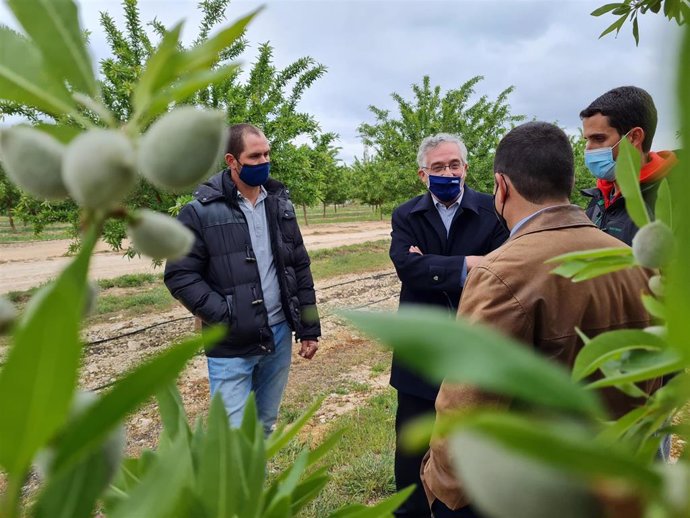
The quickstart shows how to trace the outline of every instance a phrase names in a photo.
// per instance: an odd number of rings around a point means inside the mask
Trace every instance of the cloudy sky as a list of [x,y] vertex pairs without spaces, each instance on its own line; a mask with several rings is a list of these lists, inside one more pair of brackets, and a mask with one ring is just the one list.
[[[640,17],[641,44],[636,48],[628,24],[618,37],[597,38],[601,31],[613,21],[613,17],[593,18],[588,13],[608,1],[568,0],[473,0],[438,1],[432,0],[271,0],[267,1],[233,0],[225,16],[230,22],[263,4],[267,7],[251,24],[247,35],[251,47],[243,59],[251,64],[258,44],[269,41],[275,49],[275,63],[280,68],[307,54],[328,67],[328,72],[305,94],[300,109],[314,114],[324,130],[340,134],[341,158],[348,163],[363,150],[357,131],[358,124],[374,120],[367,106],[394,108],[390,95],[394,91],[409,99],[412,85],[427,75],[444,89],[455,88],[477,74],[483,76],[476,93],[493,98],[509,85],[516,88],[509,98],[513,113],[558,123],[572,133],[579,131],[579,111],[600,94],[618,85],[633,84],[649,90],[657,105],[660,117],[654,149],[677,147],[673,103],[674,59],[680,30],[661,16]],[[196,0],[139,0],[144,22],[157,18],[168,26],[180,20],[188,19],[183,37],[193,39],[199,19]],[[95,59],[107,56],[106,44],[98,23],[98,13],[105,10],[122,22],[122,8],[117,0],[81,0],[82,24],[91,31]],[[7,10],[0,6],[0,20],[10,22]]]

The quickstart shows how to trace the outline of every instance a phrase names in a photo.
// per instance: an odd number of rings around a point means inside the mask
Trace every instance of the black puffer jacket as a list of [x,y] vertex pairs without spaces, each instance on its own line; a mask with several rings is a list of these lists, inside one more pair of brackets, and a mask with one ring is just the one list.
[[[631,246],[633,238],[639,229],[631,219],[626,210],[624,197],[620,196],[606,208],[602,192],[598,187],[581,190],[582,194],[591,198],[586,210],[586,214],[595,225],[603,231]],[[644,202],[650,215],[653,220],[653,211],[660,182],[650,182],[640,186]]]
[[[258,267],[255,261],[246,219],[238,204],[237,189],[225,169],[201,185],[195,193],[196,199],[181,210],[178,219],[195,233],[196,240],[192,250],[186,257],[166,264],[164,281],[173,296],[206,325],[221,323],[229,324],[229,331],[223,340],[206,353],[210,357],[235,357],[271,353],[274,349],[273,337],[268,322],[266,307],[262,302],[263,296]],[[270,178],[264,186],[268,194],[265,202],[272,249],[279,283],[283,310],[290,326],[298,339],[317,339],[320,335],[320,326],[315,303],[315,294],[308,255],[297,222],[294,208],[283,185]]]

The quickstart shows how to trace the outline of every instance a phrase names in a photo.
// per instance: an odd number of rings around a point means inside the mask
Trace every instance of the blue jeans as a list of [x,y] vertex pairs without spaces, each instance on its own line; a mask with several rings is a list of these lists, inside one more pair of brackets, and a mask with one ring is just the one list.
[[270,434],[275,424],[281,400],[288,378],[292,348],[292,333],[286,321],[270,327],[273,333],[275,348],[273,354],[231,358],[207,357],[211,397],[217,392],[220,392],[231,426],[238,428],[241,424],[247,400],[251,391],[255,393],[258,415],[262,423],[266,435]]

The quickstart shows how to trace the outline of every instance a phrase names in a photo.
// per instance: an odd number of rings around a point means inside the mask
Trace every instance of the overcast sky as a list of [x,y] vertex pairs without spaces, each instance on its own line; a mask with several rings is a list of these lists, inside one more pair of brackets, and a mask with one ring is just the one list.
[[[267,7],[250,25],[247,37],[251,47],[244,57],[246,64],[254,60],[257,44],[269,41],[275,50],[275,64],[280,68],[307,54],[328,67],[328,72],[306,92],[299,109],[313,114],[325,130],[340,134],[341,157],[348,163],[363,150],[356,131],[359,124],[373,121],[368,105],[393,109],[392,92],[411,98],[410,85],[429,75],[433,84],[440,84],[443,90],[457,87],[477,74],[485,77],[477,86],[477,95],[493,97],[510,85],[516,88],[509,98],[513,113],[548,121],[555,121],[574,134],[580,126],[578,112],[606,90],[626,83],[643,87],[653,95],[659,112],[659,125],[653,149],[678,147],[675,137],[677,125],[673,108],[675,52],[680,32],[675,24],[658,15],[640,17],[641,44],[636,48],[628,24],[617,38],[610,35],[598,40],[599,33],[615,19],[609,16],[594,18],[588,13],[608,1],[560,0],[531,1],[527,0],[424,1],[388,0],[276,0],[270,1],[234,0],[225,15],[230,22],[263,4]],[[199,18],[196,0],[139,0],[143,22],[157,18],[168,26],[182,19],[188,19],[183,37],[187,42],[196,35]],[[107,46],[98,22],[98,12],[105,10],[122,22],[122,9],[119,1],[85,0],[80,1],[82,24],[90,30],[96,60],[107,56]],[[0,5],[0,20],[10,22],[6,7]]]

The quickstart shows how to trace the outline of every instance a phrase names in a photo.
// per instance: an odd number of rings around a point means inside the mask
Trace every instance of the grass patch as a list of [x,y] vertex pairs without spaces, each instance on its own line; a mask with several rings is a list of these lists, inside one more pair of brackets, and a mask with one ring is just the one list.
[[137,290],[136,293],[121,295],[113,295],[103,294],[98,297],[97,305],[95,315],[102,315],[112,313],[125,311],[139,313],[153,311],[161,311],[171,307],[176,302],[165,286],[160,284],[156,284],[148,287],[145,291]]
[[[389,387],[384,393],[374,396],[363,406],[356,411],[342,416],[332,423],[331,430],[344,429],[344,434],[336,446],[324,459],[331,475],[331,480],[318,497],[305,508],[300,515],[306,518],[321,518],[330,514],[342,506],[357,503],[373,504],[395,492],[393,468],[395,436],[394,429],[394,415],[396,403],[395,391]],[[272,461],[272,467],[282,470],[290,466],[305,445],[294,440],[289,447],[279,453]]]
[[162,279],[162,274],[154,275],[156,274],[143,273],[138,274],[125,274],[125,275],[110,279],[102,279],[98,281],[99,288],[105,290],[111,288],[124,288],[139,287],[148,284],[161,281]]
[[391,262],[388,254],[391,241],[385,240],[379,240],[329,249],[317,250],[310,253],[312,273],[315,279],[323,279],[341,275],[380,270],[390,266]]
[[71,225],[68,223],[55,223],[46,225],[42,232],[35,234],[31,225],[25,225],[19,220],[15,220],[16,231],[13,231],[6,216],[0,216],[0,244],[5,244],[21,242],[54,240],[61,239],[72,239],[71,230]]

